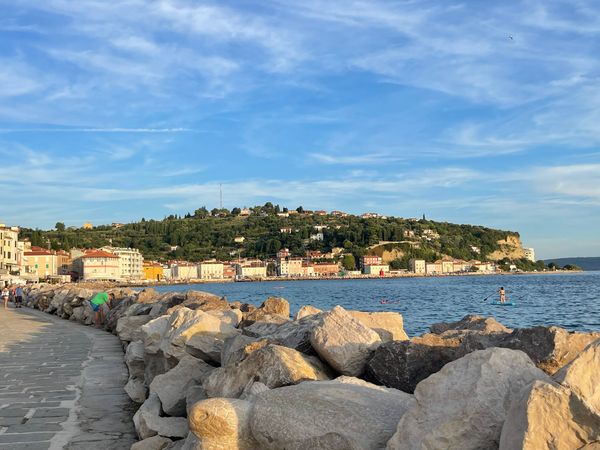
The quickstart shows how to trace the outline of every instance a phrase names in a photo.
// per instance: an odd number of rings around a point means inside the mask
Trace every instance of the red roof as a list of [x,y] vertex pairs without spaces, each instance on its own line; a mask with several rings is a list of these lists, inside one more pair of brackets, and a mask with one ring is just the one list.
[[85,253],[86,254],[81,257],[84,258],[114,258],[118,259],[118,256],[115,255],[111,253],[100,250],[96,250],[94,251],[89,251]]

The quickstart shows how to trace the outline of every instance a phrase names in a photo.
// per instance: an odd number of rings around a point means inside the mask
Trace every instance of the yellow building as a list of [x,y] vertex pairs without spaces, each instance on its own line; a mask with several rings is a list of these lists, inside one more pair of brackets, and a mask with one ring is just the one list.
[[83,224],[83,229],[88,230],[94,229],[93,228],[93,224],[89,222],[87,222]]
[[48,277],[55,276],[58,274],[58,261],[56,253],[50,250],[39,247],[32,246],[30,250],[24,253],[25,262],[25,266],[28,266],[30,271],[39,279],[44,279]]
[[154,263],[144,263],[143,267],[144,279],[148,280],[159,281],[164,278],[163,272],[163,268],[160,264]]

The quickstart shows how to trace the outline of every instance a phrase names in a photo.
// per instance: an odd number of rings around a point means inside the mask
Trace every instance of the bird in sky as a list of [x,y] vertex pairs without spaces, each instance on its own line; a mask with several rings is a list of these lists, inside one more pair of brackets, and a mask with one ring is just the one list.
[[511,41],[514,40],[513,36],[512,35],[508,35],[508,37]]

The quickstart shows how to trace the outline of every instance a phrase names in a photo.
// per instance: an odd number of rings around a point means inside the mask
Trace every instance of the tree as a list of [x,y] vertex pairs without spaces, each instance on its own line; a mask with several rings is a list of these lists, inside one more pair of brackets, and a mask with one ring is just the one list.
[[241,209],[239,207],[235,207],[231,210],[231,214],[234,216],[235,216],[239,215],[241,213]]
[[209,215],[209,213],[206,207],[202,206],[204,207],[198,208],[200,209],[195,210],[194,215],[195,218],[207,218]]
[[352,271],[350,270],[355,270],[356,266],[356,261],[354,255],[350,254],[345,254],[342,260],[342,266],[347,270]]
[[55,226],[55,229],[60,232],[64,232],[65,230],[65,224],[61,222],[57,222]]
[[300,207],[296,208],[296,211],[300,214],[302,214],[304,212],[304,208],[302,206],[298,206]]

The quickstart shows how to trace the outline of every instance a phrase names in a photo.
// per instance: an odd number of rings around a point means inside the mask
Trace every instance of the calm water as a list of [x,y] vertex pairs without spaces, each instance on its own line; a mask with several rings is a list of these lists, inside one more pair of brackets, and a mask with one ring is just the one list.
[[[323,309],[328,309],[338,304],[346,308],[370,311],[398,311],[404,316],[406,332],[411,336],[425,332],[431,323],[457,320],[467,314],[476,314],[494,317],[507,326],[514,327],[555,324],[572,330],[600,330],[600,271],[571,274],[543,275],[475,276],[432,278],[415,278],[360,280],[335,280],[235,283],[168,286],[158,286],[157,291],[184,291],[190,289],[200,290],[226,296],[229,301],[237,300],[258,305],[269,296],[280,296],[289,300],[293,315],[300,306],[307,304]],[[508,299],[518,303],[513,307],[494,306],[491,300],[496,300],[499,286],[505,286]],[[382,299],[399,303],[391,304],[380,304]],[[490,299],[482,300],[491,294]]]

